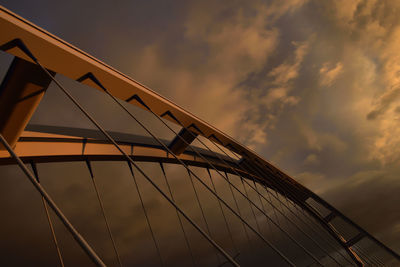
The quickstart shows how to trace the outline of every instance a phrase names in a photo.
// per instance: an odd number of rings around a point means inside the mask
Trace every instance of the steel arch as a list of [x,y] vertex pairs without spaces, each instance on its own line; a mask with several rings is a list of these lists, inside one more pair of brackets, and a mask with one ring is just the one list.
[[[184,128],[179,137],[191,142],[187,134],[187,128],[196,135],[200,135],[216,142],[241,156],[241,160],[234,161],[223,155],[219,155],[230,165],[222,165],[210,151],[201,150],[201,154],[221,171],[232,172],[232,169],[248,178],[255,177],[259,183],[264,183],[278,192],[287,194],[293,201],[312,215],[338,242],[350,255],[359,266],[363,264],[358,255],[351,248],[366,236],[399,261],[400,258],[398,254],[386,246],[317,195],[268,162],[256,153],[197,117],[148,88],[86,53],[73,46],[4,8],[0,6],[0,48],[18,58],[32,62],[37,58],[43,66],[50,70],[52,74],[59,73],[97,89],[101,91],[105,90],[115,97],[146,110],[150,110],[156,114]],[[27,132],[20,135],[36,106],[32,105],[22,119],[20,125],[0,125],[6,127],[10,127],[9,131],[16,129],[13,138],[18,141],[14,143],[16,152],[26,161],[45,162],[91,160],[122,160],[123,158],[112,148],[110,142],[78,133],[74,136],[65,135],[68,129],[56,133],[47,129],[41,128],[42,134]],[[130,141],[119,140],[118,144],[137,161],[147,161],[177,163],[163,148],[146,138],[130,136]],[[331,222],[336,217],[340,218],[350,225],[358,230],[359,234],[347,240],[334,228]],[[191,166],[207,167],[208,163],[189,151],[181,144],[178,150],[184,152],[177,156]],[[309,204],[309,199],[326,208],[330,212],[327,216],[323,216]],[[0,165],[15,163],[5,150],[0,150]],[[65,146],[65,153],[61,154],[51,149],[55,144],[59,147]],[[173,144],[175,140],[169,141],[164,141],[167,146]],[[3,91],[12,90],[6,87]],[[9,106],[13,109],[17,106]]]

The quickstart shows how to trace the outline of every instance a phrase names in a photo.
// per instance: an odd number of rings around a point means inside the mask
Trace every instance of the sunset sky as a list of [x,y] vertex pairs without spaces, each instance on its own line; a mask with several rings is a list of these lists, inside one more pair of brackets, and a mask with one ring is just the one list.
[[[136,1],[92,1],[0,0],[0,4],[94,56],[154,90],[243,143],[325,199],[383,242],[400,254],[400,18],[400,0],[339,0],[333,1],[305,0],[280,0],[162,1],[158,0]],[[40,115],[35,114],[36,123],[41,121]],[[55,118],[44,118],[45,122],[50,122]]]

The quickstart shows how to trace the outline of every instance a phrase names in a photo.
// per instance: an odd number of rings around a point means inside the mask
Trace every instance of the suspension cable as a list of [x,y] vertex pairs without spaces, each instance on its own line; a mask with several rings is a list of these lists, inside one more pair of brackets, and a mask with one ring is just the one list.
[[130,161],[135,168],[147,179],[160,194],[184,216],[191,224],[195,228],[222,254],[223,254],[226,259],[235,266],[239,266],[239,264],[228,254],[213,240],[189,217],[177,206],[175,202],[170,199],[144,172],[115,141],[99,124],[77,101],[50,73],[32,54],[26,47],[24,47],[29,53],[27,54],[36,64],[42,68],[42,69],[71,101],[75,104],[82,113],[97,127],[110,142],[114,145],[125,158]]
[[[233,235],[224,212],[220,201],[218,199],[219,208],[221,212],[223,219],[225,223],[226,228],[231,241],[233,247],[236,255],[239,255],[240,253],[234,240]],[[209,169],[207,167],[207,171],[214,191],[217,192],[216,187],[212,178],[212,176]]]
[[157,253],[161,266],[164,266],[164,262],[163,261],[158,243],[155,237],[154,231],[153,231],[148,214],[146,210],[142,196],[133,170],[131,165],[130,161],[127,161],[131,174],[132,178],[133,178],[136,190],[137,190],[143,212],[144,213],[147,224],[152,237],[153,242],[156,249]]
[[[239,207],[237,199],[233,191],[231,183],[228,183],[228,186],[230,190],[233,200],[234,200],[235,206],[240,216],[242,216],[242,214]],[[253,243],[252,243],[248,232],[246,227],[244,223],[242,223],[246,237],[247,240],[249,245],[252,246],[253,246]]]
[[89,160],[85,160],[91,177],[92,184],[96,193],[97,198],[99,205],[101,209],[102,216],[104,220],[109,237],[112,243],[113,249],[115,253],[119,266],[123,267],[122,266],[122,265],[119,253],[110,227],[106,214],[101,196],[98,190],[97,184],[96,183],[94,174]]
[[[192,176],[190,171],[188,169],[188,175],[190,179],[191,183],[195,196],[196,199],[201,212],[202,217],[206,227],[207,233],[212,237],[208,222],[207,222],[203,207],[199,198],[199,196],[194,184]],[[217,253],[216,255],[215,253],[218,263],[221,264],[222,262],[220,260]]]
[[[246,190],[243,183],[243,180],[240,174],[235,170],[224,160],[215,152],[210,149],[207,145],[196,136],[179,121],[173,116],[171,117],[187,131],[205,147],[211,152],[221,161],[225,164],[230,167],[230,169],[238,175],[241,179],[244,189]],[[187,141],[178,134],[170,127],[163,121],[159,117],[158,115],[152,112],[157,118],[162,121],[164,125],[165,125],[181,139],[185,144],[189,146],[190,149],[200,156],[205,160],[206,160],[199,152],[195,151],[195,149],[190,146]],[[330,257],[329,253],[323,248],[310,236],[301,229],[293,222],[292,222],[298,229],[310,239],[322,250]],[[227,156],[237,165],[238,165],[227,153],[220,148],[210,139],[209,140]],[[256,191],[260,198],[260,193],[249,184],[245,181],[252,189]],[[278,221],[278,218],[275,212],[276,207],[275,209],[273,209],[275,215]],[[333,260],[337,262],[333,257],[331,257]],[[245,191],[246,196],[249,195]],[[260,200],[262,205],[263,205],[261,200]],[[265,210],[263,208],[264,212],[265,214]],[[253,180],[255,179],[252,176]]]
[[[245,183],[249,185],[249,187],[256,191],[260,199],[260,195],[261,196],[268,202],[272,205],[274,214],[277,220],[278,220],[278,216],[276,214],[275,210],[277,210],[287,219],[298,229],[304,234],[323,251],[323,252],[340,265],[340,264],[337,260],[330,256],[329,252],[328,252],[321,246],[309,235],[305,232],[278,209],[269,201],[257,191],[257,189],[252,187],[246,180]],[[215,152],[208,147],[205,143],[198,138],[188,129],[178,121],[175,118],[175,120],[179,124],[185,129],[205,147],[211,152],[221,161],[226,165],[235,173],[239,176],[242,182],[244,189],[246,190],[244,186],[243,181],[244,180],[240,174],[234,169],[223,159]],[[233,160],[231,156],[230,156],[223,150],[218,146],[217,146],[213,140],[209,139],[210,143],[211,142],[229,158],[241,169],[243,170],[243,168],[237,164],[237,162]],[[185,142],[188,146],[189,144],[182,137],[181,140]],[[254,178],[253,176],[252,178],[254,183],[255,183]],[[260,200],[260,201],[263,206],[261,199]],[[265,209],[263,208],[263,209],[265,213]],[[246,191],[246,195],[248,195],[247,193]],[[192,150],[193,152],[193,147]]]
[[19,156],[16,155],[14,151],[0,132],[0,140],[1,142],[10,154],[17,162],[17,163],[26,176],[27,176],[36,189],[44,198],[47,203],[53,210],[77,242],[90,258],[97,266],[103,267],[107,266],[104,263],[86,241],[79,233],[69,221],[58,207],[50,196],[46,191],[41,185],[41,184],[37,182],[33,175],[27,168],[22,161]]
[[[190,254],[191,259],[193,267],[194,266],[196,266],[193,252],[188,238],[180,215],[176,209],[176,213],[179,221],[180,227],[182,231],[185,241],[187,247]],[[172,200],[175,201],[170,185],[168,181],[166,173],[162,162],[159,162],[163,175],[165,181],[169,192]]]
[[[254,211],[253,206],[250,202],[248,202],[250,209],[254,218],[254,220],[256,224],[257,229],[261,232],[261,228],[260,227]],[[248,192],[244,184],[243,179],[242,180],[240,176],[241,183],[243,187],[245,196],[246,196],[246,198],[250,199]],[[226,172],[225,171],[225,175],[228,180],[228,176]]]
[[[161,145],[182,165],[193,174],[194,177],[209,191],[217,198],[219,198],[224,205],[236,216],[246,224],[249,229],[250,229],[266,243],[290,265],[294,265],[287,257],[283,255],[281,251],[280,251],[261,234],[249,224],[236,212],[224,201],[206,184],[195,174],[190,170],[184,162],[180,159],[162,142],[150,131],[130,112],[112,95],[100,84],[100,85],[107,94],[124,110],[144,129]],[[218,173],[220,172],[214,168],[215,167],[211,165]],[[235,187],[236,188],[243,196],[243,193]],[[149,108],[148,111],[154,114]],[[124,153],[121,148],[121,153]],[[298,242],[295,239],[294,242]],[[116,143],[114,144],[119,146]]]
[[[313,242],[314,243],[322,250],[333,260],[340,265],[340,264],[336,259],[331,256],[329,252],[328,252],[323,248],[311,237],[300,228],[299,229],[299,230],[309,237]],[[210,139],[209,139],[214,145],[215,146],[234,162],[239,168],[243,170],[243,167],[239,165],[238,164],[237,162],[233,160],[231,156],[230,156]],[[208,148],[208,150],[212,152],[222,161],[229,166],[236,173],[240,176],[240,174],[238,174],[236,170],[235,170],[221,158],[218,154],[213,151],[205,144],[199,139],[198,139],[204,146]],[[275,210],[277,210],[282,213],[279,209],[274,208],[273,210],[276,218],[278,219],[277,214],[276,216]],[[268,201],[263,195],[261,195],[267,202],[271,202],[273,200]],[[274,196],[279,202],[280,203],[282,203],[282,201]],[[255,183],[254,178],[252,175],[251,178],[252,178],[254,183]],[[267,189],[267,193],[270,199],[269,192]],[[259,192],[257,192],[257,190],[253,188],[259,195],[260,196]],[[236,154],[234,154],[236,158],[238,158]],[[350,264],[352,262],[350,262],[344,257]],[[286,201],[288,201],[286,196],[285,195]],[[294,224],[297,228],[298,228],[296,224]],[[253,186],[248,185],[251,187]],[[342,256],[344,256],[340,254],[342,253],[339,254]]]
[[[289,203],[288,196],[287,198],[286,191],[290,193],[292,189],[287,186],[284,184],[279,180],[278,181],[278,187],[280,186],[279,185],[284,188],[282,192],[283,192],[284,195],[283,195],[287,202]],[[261,175],[261,177],[266,177],[259,171],[261,170],[256,169],[252,166],[245,162],[244,163],[248,168],[252,169],[252,170]],[[300,209],[303,214],[307,218],[314,224],[318,226],[318,227],[322,227],[321,225],[310,219],[303,209]],[[265,188],[270,199],[270,196],[274,197],[279,203],[283,203],[278,197],[273,195],[274,194],[270,194],[266,187],[266,185],[264,185]],[[343,257],[348,263],[353,264],[353,262],[349,261],[341,252],[341,250],[339,250],[339,255]],[[341,265],[335,258],[328,253],[328,256],[340,265]],[[302,221],[307,225],[298,215],[295,215],[298,219]],[[296,195],[294,193],[293,198],[294,198],[298,199]],[[334,247],[329,241],[328,244],[332,247]],[[294,205],[295,208],[298,209],[297,205]],[[323,250],[327,251],[320,246],[322,250]],[[275,194],[277,194],[276,190],[274,190]],[[291,209],[287,207],[290,211],[292,210]],[[291,212],[294,214],[296,213]],[[313,228],[310,229],[314,230]],[[238,165],[237,162],[236,165]],[[272,201],[271,198],[270,201]],[[342,247],[339,248],[342,249]]]
[[[288,200],[287,193],[293,193],[292,196],[294,198],[298,201],[300,202],[296,194],[292,192],[292,188],[291,188],[286,185],[281,181],[278,178],[276,186],[281,189],[287,202]],[[244,162],[247,166],[251,168],[257,172],[262,176],[260,177],[268,178],[266,179],[270,178],[269,175],[265,176],[258,168],[256,170],[252,165],[251,167],[248,163]],[[339,250],[339,254],[350,264],[354,264],[355,263],[350,261],[341,253],[341,249],[343,249],[343,245]],[[356,261],[354,257],[349,250],[345,250],[350,257],[355,261]],[[333,232],[330,232],[330,235],[334,238],[340,243],[340,240],[335,236]],[[317,227],[322,227],[322,225],[315,222],[315,224],[319,226]],[[301,211],[304,215],[306,214],[302,207]],[[294,205],[296,209],[298,209],[297,205]],[[310,221],[314,223],[314,221],[310,219]],[[310,211],[308,211],[308,215],[310,214]],[[309,217],[307,216],[306,216],[307,219]],[[325,229],[325,231],[327,230],[329,229]]]
[[[298,242],[292,237],[283,229],[277,224],[265,213],[253,202],[235,186],[220,173],[215,167],[212,163],[211,163],[202,155],[196,150],[190,146],[189,146],[193,152],[194,152],[198,155],[205,161],[223,178],[230,184],[244,197],[255,207],[262,213],[286,235],[291,240],[298,246],[306,252],[306,254],[310,256],[313,260],[322,265],[320,261],[302,245]],[[131,117],[144,129],[170,153],[177,159],[179,160],[177,156],[162,142],[149,131],[136,117],[111,94],[109,93],[107,89],[102,86],[100,82],[96,80],[97,85],[101,87],[122,109],[126,111],[129,116]],[[174,130],[167,124],[144,103],[141,100],[141,104],[151,113],[157,118],[169,129],[173,132],[184,142],[189,145],[184,139],[177,134],[175,130]],[[182,125],[175,117],[174,119],[178,124]],[[184,164],[183,162],[180,164]]]
[[[301,229],[298,229],[301,231],[319,247],[326,254],[333,260],[340,265],[341,265],[335,258],[331,256],[329,252],[328,252],[320,245],[313,238],[307,234]],[[210,142],[221,151],[237,166],[243,171],[243,167],[238,164],[235,160],[216,144],[213,140],[209,139]],[[240,176],[235,169],[234,169],[227,163],[216,153],[209,148],[206,144],[199,139],[198,140],[198,141],[221,160],[222,161],[227,165],[229,166],[231,170],[235,172],[238,176]],[[267,189],[267,194],[269,198],[269,201],[262,195],[261,195],[267,202],[272,202],[269,191]],[[278,217],[276,213],[275,208],[273,208],[273,213],[278,221]],[[345,260],[352,264],[349,260],[340,253],[339,253]],[[284,203],[279,199],[277,198],[272,194],[273,197],[278,200],[279,203]],[[251,177],[254,184],[255,182],[254,178],[252,175]],[[284,196],[286,200],[287,202],[288,200],[286,194]],[[238,156],[234,153],[233,153],[238,160],[239,160]],[[302,219],[296,214],[295,214],[298,219]],[[292,210],[287,207],[289,211],[293,212]],[[253,171],[254,171],[253,167],[251,166],[250,166]],[[260,196],[259,192],[257,192],[259,196],[260,198]],[[313,231],[314,229],[310,227]],[[183,125],[181,124],[183,128],[184,126]],[[295,206],[296,208],[297,210],[297,206]],[[298,228],[296,224],[295,226]],[[256,172],[258,172],[257,169]]]
[[[41,196],[42,203],[45,211],[46,216],[49,226],[52,235],[52,239],[54,244],[56,248],[59,261],[61,267],[64,267],[64,263],[60,248],[58,243],[55,231],[53,225],[50,215],[47,205],[47,204],[43,196]],[[31,167],[33,171],[35,177],[38,183],[40,183],[40,181],[36,165],[34,162],[31,162]]]

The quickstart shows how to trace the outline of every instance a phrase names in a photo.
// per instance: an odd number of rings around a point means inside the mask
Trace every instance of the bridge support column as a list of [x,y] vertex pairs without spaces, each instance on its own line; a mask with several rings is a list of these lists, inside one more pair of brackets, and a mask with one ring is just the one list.
[[[45,92],[51,81],[50,77],[37,65],[17,57],[15,57],[0,87],[0,132],[11,146],[14,147],[33,114],[40,102]],[[6,149],[0,144],[0,150]],[[51,74],[54,75],[53,71]]]

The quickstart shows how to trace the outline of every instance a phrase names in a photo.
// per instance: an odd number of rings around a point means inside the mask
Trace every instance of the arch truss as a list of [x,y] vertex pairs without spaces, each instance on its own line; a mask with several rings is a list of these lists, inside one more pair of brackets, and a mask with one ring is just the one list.
[[[60,264],[65,265],[62,250],[48,209],[53,211],[92,261],[99,266],[106,266],[102,258],[63,213],[41,183],[38,167],[41,163],[62,162],[84,162],[88,168],[115,256],[115,264],[124,265],[124,256],[118,249],[119,243],[110,225],[106,207],[97,183],[93,162],[108,161],[126,162],[132,175],[160,265],[166,265],[166,257],[158,238],[140,186],[135,177],[140,174],[173,209],[177,216],[187,251],[193,265],[198,265],[199,257],[187,229],[189,224],[211,247],[218,265],[230,264],[236,266],[247,263],[246,257],[252,258],[251,253],[242,247],[230,220],[234,217],[241,225],[241,230],[248,242],[258,240],[270,254],[264,254],[285,265],[330,265],[382,265],[399,263],[399,255],[317,195],[296,181],[245,146],[148,88],[86,53],[0,6],[0,50],[15,56],[0,86],[0,165],[19,165],[41,196]],[[145,136],[106,131],[102,125],[59,79],[58,74],[101,91],[117,107],[129,117],[130,123],[134,122],[145,132]],[[92,130],[78,128],[28,124],[51,83],[56,86],[96,128]],[[168,179],[170,174],[166,165],[183,167],[192,186],[194,198],[201,214],[194,219],[178,200]],[[218,240],[200,193],[200,188],[208,193],[216,202],[215,206],[224,220],[225,242]],[[146,126],[144,120],[130,109],[131,105],[141,109],[158,121],[163,128],[175,137],[169,140],[159,138],[157,133]],[[167,189],[161,188],[139,163],[151,163],[159,169],[166,182]],[[219,188],[221,183],[227,185],[233,201],[228,201]],[[274,264],[268,257],[260,262]],[[239,198],[246,202],[245,210],[241,204]],[[293,246],[292,250],[287,250],[287,244]],[[206,170],[200,174],[197,169]]]

